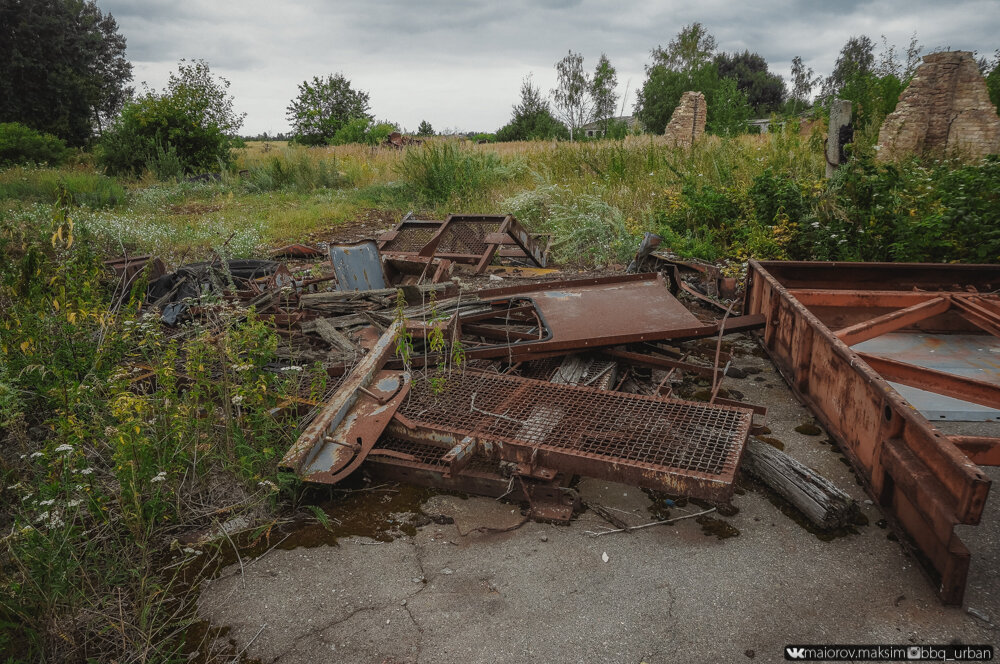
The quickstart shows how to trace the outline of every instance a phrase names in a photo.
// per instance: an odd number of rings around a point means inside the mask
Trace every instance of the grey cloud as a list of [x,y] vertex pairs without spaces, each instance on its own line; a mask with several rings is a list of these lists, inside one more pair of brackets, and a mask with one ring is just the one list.
[[769,0],[751,3],[711,0],[695,3],[667,0],[626,5],[597,0],[426,1],[392,0],[376,3],[353,0],[218,1],[170,0],[97,0],[102,9],[115,15],[128,42],[130,55],[151,85],[160,88],[179,58],[205,58],[215,71],[230,79],[238,107],[247,112],[246,131],[284,130],[284,110],[298,83],[313,76],[342,70],[357,86],[370,91],[374,114],[414,128],[422,118],[439,127],[494,129],[508,120],[522,77],[531,71],[543,92],[554,85],[553,64],[570,49],[584,53],[588,69],[604,51],[619,70],[620,93],[630,80],[629,107],[642,80],[651,48],[666,44],[684,25],[700,20],[717,39],[720,51],[752,50],[764,55],[774,72],[787,77],[791,59],[797,55],[820,74],[828,74],[843,43],[852,35],[867,34],[877,42],[881,33],[903,50],[913,30],[926,48],[949,46],[991,54],[999,45],[1000,17],[995,0],[847,0]]

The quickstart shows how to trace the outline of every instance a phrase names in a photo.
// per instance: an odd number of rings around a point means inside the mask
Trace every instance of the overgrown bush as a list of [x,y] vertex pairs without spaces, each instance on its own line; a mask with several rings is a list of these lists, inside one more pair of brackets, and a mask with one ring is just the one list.
[[499,182],[515,177],[522,170],[518,161],[504,162],[496,153],[475,151],[449,141],[431,143],[407,150],[398,166],[398,172],[417,198],[429,204],[443,204],[451,200],[468,196],[488,188]]
[[309,155],[299,149],[272,156],[261,164],[249,168],[243,179],[245,188],[251,192],[263,192],[283,190],[292,190],[302,192],[309,192],[317,189],[332,188],[344,185],[345,181],[337,169],[337,161],[333,158],[312,160]]
[[[266,369],[275,356],[276,334],[251,312],[236,311],[223,302],[203,302],[208,319],[168,338],[157,320],[141,318],[137,301],[106,273],[92,242],[61,206],[45,224],[0,217],[0,502],[0,649],[10,661],[178,661],[185,628],[192,621],[200,552],[215,553],[227,540],[194,549],[170,545],[181,531],[219,528],[219,522],[241,513],[268,515],[278,494],[277,459],[296,434],[291,427],[268,414],[285,394],[324,396],[327,376],[321,368],[295,367],[281,373]],[[152,383],[133,382],[138,364],[153,374]],[[223,513],[205,512],[204,505],[217,505],[219,491],[227,495]],[[145,288],[141,279],[132,294]]]
[[568,188],[555,185],[544,185],[504,200],[500,207],[506,212],[510,212],[533,232],[551,233],[553,237],[551,249],[554,258],[561,263],[582,266],[627,261],[636,248],[638,238],[628,231],[623,213],[595,195],[575,193]]
[[99,162],[107,174],[131,177],[139,177],[148,167],[175,176],[178,165],[184,174],[223,170],[231,165],[236,133],[242,123],[243,115],[234,114],[232,97],[227,91],[230,82],[222,78],[215,79],[204,60],[187,63],[181,61],[176,74],[171,74],[168,85],[162,93],[150,91],[125,105],[120,115],[103,135],[98,153]]
[[22,124],[15,123],[0,123],[0,168],[18,164],[46,164],[50,166],[55,166],[59,164],[65,159],[67,152],[66,144],[60,139],[52,135],[36,131]]
[[97,209],[117,206],[125,202],[127,195],[120,183],[111,178],[91,172],[72,170],[61,171],[37,168],[17,167],[0,172],[0,200],[12,200],[54,203],[61,198],[69,204]]

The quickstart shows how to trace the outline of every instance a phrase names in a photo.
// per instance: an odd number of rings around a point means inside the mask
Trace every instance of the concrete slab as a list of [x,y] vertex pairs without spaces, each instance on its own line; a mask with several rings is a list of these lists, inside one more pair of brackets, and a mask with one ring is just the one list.
[[[340,545],[274,551],[245,569],[245,588],[236,567],[205,587],[199,602],[200,617],[231,628],[228,635],[252,658],[285,664],[324,662],[649,662],[784,661],[783,646],[792,643],[997,643],[997,628],[959,608],[943,608],[914,560],[877,525],[882,516],[876,507],[861,503],[870,525],[831,541],[822,541],[782,513],[762,494],[745,490],[734,497],[735,516],[717,517],[740,532],[736,537],[717,539],[693,519],[629,533],[595,537],[587,533],[610,527],[593,512],[584,512],[567,527],[529,523],[509,532],[494,532],[522,522],[518,507],[489,499],[436,495],[423,504],[424,513],[450,515],[455,523],[420,526],[415,535],[380,544],[360,536],[340,540]],[[788,453],[822,473],[861,502],[867,498],[835,448],[793,429],[812,420],[766,360],[747,356],[738,364],[761,372],[740,380],[728,379],[725,385],[770,408],[767,424]],[[963,528],[961,534],[974,554],[966,605],[1000,624],[1000,512],[996,496],[990,497],[981,526]],[[650,522],[665,505],[637,488],[586,479],[578,486],[584,499],[610,508],[631,524]],[[669,509],[671,517],[702,510],[690,504]],[[1000,471],[989,469],[990,477],[1000,481]]]

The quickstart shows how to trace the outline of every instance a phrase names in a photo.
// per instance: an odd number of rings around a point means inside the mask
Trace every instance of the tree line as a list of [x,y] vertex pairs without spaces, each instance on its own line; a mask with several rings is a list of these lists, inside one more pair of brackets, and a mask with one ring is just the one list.
[[[34,161],[56,162],[67,145],[93,147],[99,163],[110,174],[138,175],[147,170],[164,177],[228,167],[245,115],[235,112],[228,80],[212,74],[206,61],[181,61],[163,90],[134,91],[125,42],[112,15],[104,15],[93,0],[0,0],[0,129],[0,166],[26,154]],[[631,129],[662,133],[683,92],[691,90],[705,93],[708,108],[707,131],[726,136],[747,132],[749,118],[773,114],[794,115],[811,108],[820,110],[833,96],[853,100],[858,123],[879,121],[892,109],[920,61],[921,47],[914,36],[905,50],[898,50],[883,37],[881,51],[868,36],[852,36],[844,45],[829,77],[819,77],[796,56],[787,80],[770,70],[764,57],[754,52],[718,52],[716,40],[700,22],[683,27],[672,40],[651,50],[644,80],[636,92],[632,118],[624,118],[624,104],[619,105],[617,70],[603,52],[592,72],[587,70],[582,54],[570,51],[555,64],[556,85],[546,96],[534,83],[530,74],[524,78],[509,121],[486,140],[579,139],[585,126],[598,135],[621,138]],[[290,140],[305,145],[357,143],[379,144],[400,127],[393,122],[376,120],[370,109],[368,92],[357,89],[341,71],[303,81],[287,108]],[[1000,104],[1000,49],[991,60],[978,60],[995,104]],[[416,133],[422,136],[434,135],[432,124],[423,119]]]

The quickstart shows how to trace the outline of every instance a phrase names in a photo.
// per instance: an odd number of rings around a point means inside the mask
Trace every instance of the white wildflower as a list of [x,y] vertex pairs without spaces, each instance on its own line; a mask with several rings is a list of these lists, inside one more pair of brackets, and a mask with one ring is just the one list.
[[242,395],[236,395],[232,397],[231,401],[233,405],[238,405],[242,403],[244,398]]
[[79,471],[79,474],[86,475],[90,475],[94,472],[92,468],[84,468]]
[[269,480],[262,480],[258,482],[259,486],[266,488],[271,491],[277,491],[278,487],[274,483]]
[[65,453],[73,451],[73,447],[68,444],[63,444],[57,447],[56,447],[54,451],[60,453]]
[[154,483],[162,482],[166,480],[166,471],[160,471],[157,475],[153,477],[150,481]]
[[812,222],[811,226],[814,228],[819,228],[820,225],[819,222]]
[[42,452],[35,452],[30,455],[31,460],[32,459],[38,458],[44,456]]
[[39,502],[40,507],[41,506],[50,506],[54,504],[55,500],[53,499],[48,499]]
[[82,501],[79,499],[74,499],[69,501],[68,500],[67,506],[72,508],[80,505]]
[[21,482],[12,485],[6,486],[7,490],[16,490],[20,488],[21,486]]
[[290,365],[292,366],[282,367],[281,370],[284,371],[302,371],[304,367],[296,365]]

